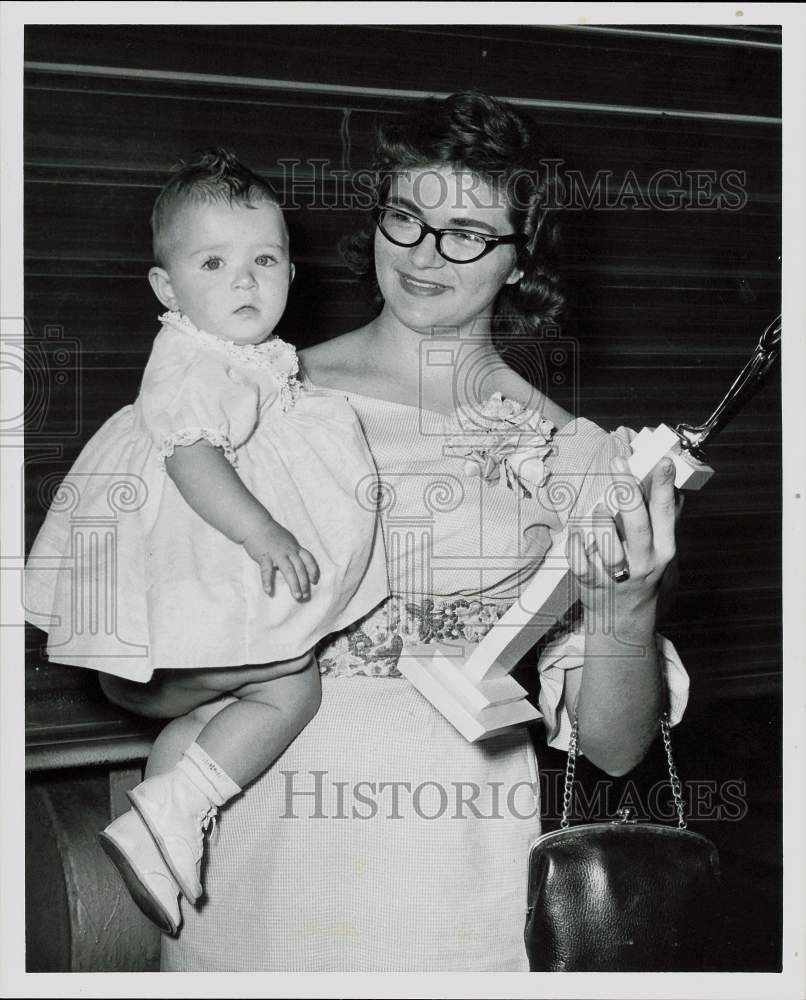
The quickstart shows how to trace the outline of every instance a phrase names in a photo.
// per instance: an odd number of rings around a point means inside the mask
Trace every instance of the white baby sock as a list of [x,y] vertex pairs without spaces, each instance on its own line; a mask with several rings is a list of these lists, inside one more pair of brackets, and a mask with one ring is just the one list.
[[182,771],[193,784],[209,798],[211,802],[217,806],[221,806],[242,790],[212,758],[195,741],[188,748],[176,766],[178,770]]

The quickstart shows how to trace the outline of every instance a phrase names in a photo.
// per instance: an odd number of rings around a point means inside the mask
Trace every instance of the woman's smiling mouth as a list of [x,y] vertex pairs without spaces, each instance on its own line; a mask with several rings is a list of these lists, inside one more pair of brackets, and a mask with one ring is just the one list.
[[398,271],[399,280],[401,285],[404,290],[413,295],[422,296],[431,296],[438,295],[449,290],[449,286],[438,283],[416,278],[406,272]]

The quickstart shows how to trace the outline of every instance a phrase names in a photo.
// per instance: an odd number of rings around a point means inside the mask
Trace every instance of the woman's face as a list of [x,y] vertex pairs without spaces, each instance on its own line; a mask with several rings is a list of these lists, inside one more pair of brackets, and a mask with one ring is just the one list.
[[[516,255],[513,245],[499,245],[480,259],[469,263],[451,263],[437,253],[435,236],[428,233],[419,245],[412,247],[396,246],[376,229],[374,249],[376,270],[379,287],[385,301],[384,312],[390,311],[401,324],[417,332],[430,333],[435,327],[456,329],[483,334],[489,323],[494,300],[503,286],[517,282],[523,273],[515,267]],[[393,178],[385,204],[399,208],[437,229],[465,229],[492,236],[511,234],[514,230],[503,198],[476,174],[447,167],[434,167],[402,171]]]

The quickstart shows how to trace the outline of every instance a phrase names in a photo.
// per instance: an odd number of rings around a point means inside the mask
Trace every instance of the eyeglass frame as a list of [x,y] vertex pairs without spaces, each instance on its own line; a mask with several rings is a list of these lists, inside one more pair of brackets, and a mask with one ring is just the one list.
[[[373,213],[377,227],[388,241],[394,245],[406,248],[410,248],[420,245],[428,234],[434,235],[436,249],[442,258],[452,263],[461,264],[475,263],[500,245],[516,245],[525,243],[528,238],[526,234],[520,233],[507,234],[500,236],[489,236],[473,230],[453,227],[441,229],[432,227],[411,213],[391,205],[375,206]],[[484,241],[485,246],[479,255],[468,260],[457,260],[446,255],[441,248],[441,244],[443,236],[450,233],[470,234]],[[411,219],[420,226],[420,235],[413,243],[402,243],[392,238],[381,225],[380,218],[385,211],[396,212]]]

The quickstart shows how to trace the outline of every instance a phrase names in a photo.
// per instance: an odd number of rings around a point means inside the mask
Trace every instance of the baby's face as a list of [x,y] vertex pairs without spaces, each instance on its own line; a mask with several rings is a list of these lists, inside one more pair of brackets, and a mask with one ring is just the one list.
[[[152,284],[162,303],[187,315],[197,327],[219,338],[241,344],[258,344],[270,336],[285,309],[293,268],[290,262],[287,233],[279,206],[263,200],[254,203],[254,207],[216,203],[186,206],[177,217],[167,268],[152,270]],[[162,272],[163,278],[155,282],[153,272]]]

